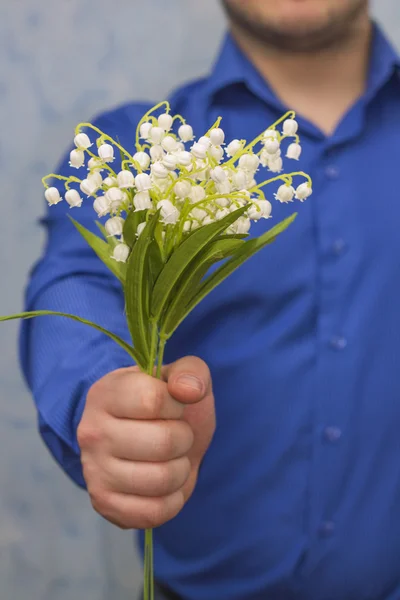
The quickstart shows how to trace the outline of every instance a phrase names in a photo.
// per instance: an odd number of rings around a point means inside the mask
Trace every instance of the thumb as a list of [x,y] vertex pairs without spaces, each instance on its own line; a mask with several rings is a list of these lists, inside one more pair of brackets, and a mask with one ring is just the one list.
[[205,362],[198,358],[193,356],[187,356],[169,365],[163,366],[163,378],[167,381],[168,391],[170,395],[180,402],[187,404],[193,404],[199,402],[211,392],[211,378],[209,369]]

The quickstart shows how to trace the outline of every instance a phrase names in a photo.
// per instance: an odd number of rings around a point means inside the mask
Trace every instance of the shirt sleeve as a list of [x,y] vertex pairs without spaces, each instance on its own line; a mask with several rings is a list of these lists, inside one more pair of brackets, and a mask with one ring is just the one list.
[[[83,411],[88,390],[95,381],[115,369],[132,365],[132,360],[124,350],[103,334],[85,325],[57,316],[47,316],[22,321],[20,335],[20,358],[23,371],[37,408],[39,430],[46,445],[65,472],[81,487],[85,488],[76,433]],[[41,221],[48,237],[42,257],[32,270],[26,293],[25,310],[47,309],[74,314],[89,319],[130,342],[130,338],[124,314],[124,300],[121,284],[97,257],[66,216],[69,214],[91,231],[98,233],[92,198],[84,198],[82,208],[70,209],[65,201],[47,208],[46,215]],[[144,112],[137,105],[133,113],[121,110],[96,119],[95,125],[124,144],[130,141],[129,148],[133,147],[136,122]],[[76,169],[69,167],[69,151],[55,173],[63,175],[73,174],[81,179],[86,177],[87,167]],[[64,189],[56,183],[52,183],[63,193]],[[117,160],[111,166],[118,171]]]

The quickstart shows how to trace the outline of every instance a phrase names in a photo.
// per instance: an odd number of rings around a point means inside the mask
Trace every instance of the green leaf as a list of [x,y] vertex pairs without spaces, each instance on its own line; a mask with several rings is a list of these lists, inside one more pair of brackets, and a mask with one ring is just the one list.
[[174,292],[173,299],[162,320],[161,331],[162,336],[170,337],[185,313],[186,307],[189,302],[196,292],[202,279],[213,264],[232,255],[232,253],[244,244],[245,242],[239,239],[227,239],[210,242],[206,248],[198,255],[191,265],[190,271],[188,275],[181,278],[181,281],[177,283],[177,288]]
[[169,301],[173,290],[177,282],[191,263],[206,245],[220,234],[224,232],[226,228],[238,219],[245,211],[247,207],[243,207],[231,213],[219,221],[199,228],[178,247],[173,253],[160,274],[154,287],[152,297],[151,314],[155,321],[159,321],[165,307]]
[[[227,261],[205,280],[186,305],[182,312],[178,322],[174,323],[174,331],[178,326],[195,307],[202,300],[216,287],[249,258],[255,254],[264,247],[275,240],[277,236],[281,233],[293,222],[298,213],[294,213],[288,218],[284,220],[258,238],[251,239],[241,245],[234,253],[231,259]],[[168,337],[173,333],[171,332]]]
[[43,316],[58,316],[68,318],[89,326],[105,334],[125,350],[142,369],[146,368],[146,364],[143,357],[139,353],[120,337],[96,324],[90,321],[72,314],[46,310],[38,310],[34,311],[24,312],[8,316],[0,317],[0,322],[18,319],[28,319]]
[[154,230],[158,220],[158,212],[149,221],[134,246],[127,264],[127,276],[125,290],[126,311],[129,328],[134,346],[138,349],[143,356],[148,360],[150,355],[149,327],[150,323],[149,316],[149,303],[148,284],[147,280],[148,272],[149,249],[154,239]]
[[126,244],[132,248],[136,242],[136,233],[138,225],[145,220],[146,212],[148,211],[130,211],[128,214],[124,224],[123,233],[123,237]]
[[120,281],[124,286],[126,275],[126,264],[115,261],[110,255],[110,248],[109,244],[94,234],[72,218],[73,217],[69,217],[76,228],[85,240],[94,251],[96,254],[108,268]]

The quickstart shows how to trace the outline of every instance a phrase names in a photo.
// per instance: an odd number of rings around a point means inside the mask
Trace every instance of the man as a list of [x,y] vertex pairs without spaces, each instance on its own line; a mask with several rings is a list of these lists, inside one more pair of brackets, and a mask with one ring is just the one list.
[[[200,136],[220,114],[227,137],[252,139],[290,107],[298,112],[303,146],[302,168],[314,177],[314,196],[299,208],[299,217],[284,235],[240,269],[193,311],[168,344],[163,382],[138,372],[116,346],[99,334],[62,320],[50,319],[25,322],[22,337],[22,361],[38,407],[42,437],[65,471],[81,486],[87,486],[95,510],[122,528],[155,527],[155,567],[159,598],[194,600],[392,600],[400,599],[400,313],[397,300],[400,293],[400,200],[397,181],[400,127],[400,61],[382,33],[371,23],[366,0],[223,0],[232,28],[211,76],[179,90],[171,97],[172,111],[182,113]],[[61,203],[50,210],[45,220],[49,237],[45,255],[33,273],[27,296],[27,309],[49,308],[82,314],[127,337],[121,289],[70,226]],[[130,148],[137,121],[148,106],[129,105],[101,116],[96,124]],[[85,226],[92,226],[92,207],[88,202],[78,216]],[[273,205],[275,223],[291,212],[286,205]],[[252,232],[257,236],[265,227],[259,221]]]

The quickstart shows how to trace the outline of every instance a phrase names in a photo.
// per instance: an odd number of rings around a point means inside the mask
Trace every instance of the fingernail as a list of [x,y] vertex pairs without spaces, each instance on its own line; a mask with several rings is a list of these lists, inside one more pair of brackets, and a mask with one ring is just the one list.
[[177,379],[177,383],[181,384],[185,386],[200,392],[203,391],[203,384],[201,380],[194,376],[190,375],[182,375]]

